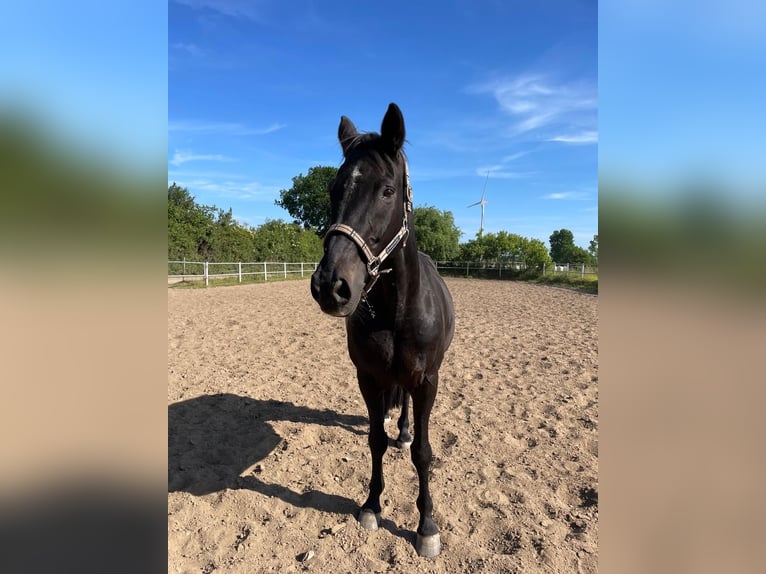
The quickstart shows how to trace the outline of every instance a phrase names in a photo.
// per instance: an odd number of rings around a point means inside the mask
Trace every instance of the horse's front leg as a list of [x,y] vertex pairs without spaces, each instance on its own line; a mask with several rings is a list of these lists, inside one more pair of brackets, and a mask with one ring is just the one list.
[[382,465],[382,460],[388,445],[388,437],[384,428],[384,418],[386,410],[385,399],[382,389],[378,387],[373,380],[358,375],[359,386],[365,401],[368,411],[370,424],[369,441],[372,463],[372,472],[370,482],[370,491],[367,500],[362,506],[359,516],[360,525],[367,530],[377,530],[379,523],[381,510],[380,501],[380,496],[384,488],[384,483]]
[[400,415],[397,425],[398,426],[399,434],[395,444],[398,448],[410,448],[412,442],[412,438],[409,432],[409,419],[408,415],[409,411],[409,402],[410,396],[407,391],[403,391],[402,401]]
[[433,375],[427,375],[420,386],[412,391],[414,418],[414,440],[411,450],[411,457],[417,471],[419,482],[419,494],[417,500],[417,507],[420,513],[420,518],[416,540],[416,551],[421,556],[432,558],[440,555],[441,549],[439,530],[433,520],[433,504],[429,487],[429,469],[432,459],[432,451],[428,434],[430,414],[436,395],[438,383],[438,373]]

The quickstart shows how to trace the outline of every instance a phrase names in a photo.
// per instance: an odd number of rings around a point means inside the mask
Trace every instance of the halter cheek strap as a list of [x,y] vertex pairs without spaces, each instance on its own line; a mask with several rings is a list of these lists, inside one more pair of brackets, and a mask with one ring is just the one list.
[[370,277],[365,287],[365,293],[369,293],[382,273],[389,273],[391,269],[380,270],[380,266],[396,248],[401,241],[402,247],[406,246],[406,241],[409,234],[408,223],[408,213],[412,212],[412,191],[409,179],[408,165],[405,158],[405,178],[404,209],[402,225],[398,232],[378,255],[374,255],[365,241],[353,228],[345,224],[339,223],[334,224],[329,227],[324,239],[325,243],[332,232],[336,232],[344,235],[354,242],[360,249],[364,257],[368,273]]

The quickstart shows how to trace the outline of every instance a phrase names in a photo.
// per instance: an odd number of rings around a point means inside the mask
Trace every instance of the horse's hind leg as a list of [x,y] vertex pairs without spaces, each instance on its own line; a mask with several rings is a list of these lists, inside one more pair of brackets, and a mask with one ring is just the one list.
[[408,392],[403,391],[401,410],[397,425],[399,430],[399,434],[395,443],[398,448],[410,448],[412,442],[412,438],[409,432],[409,419],[408,415],[409,411],[409,402],[410,396]]
[[433,504],[429,488],[429,469],[432,458],[432,451],[429,440],[428,431],[430,415],[436,394],[438,383],[438,373],[433,375],[427,375],[421,385],[414,389],[412,393],[414,417],[414,440],[411,451],[411,457],[418,473],[419,485],[419,494],[417,500],[417,506],[420,513],[420,518],[416,540],[416,550],[419,555],[430,558],[439,555],[441,548],[439,530],[433,520]]
[[359,386],[365,401],[368,411],[370,423],[369,443],[372,462],[372,472],[370,482],[370,491],[366,502],[362,505],[359,515],[359,521],[362,527],[368,530],[377,530],[380,518],[381,507],[380,502],[380,496],[384,488],[384,482],[382,468],[382,459],[388,445],[388,437],[385,431],[383,422],[386,409],[384,393],[375,385],[374,381],[364,379],[359,377]]

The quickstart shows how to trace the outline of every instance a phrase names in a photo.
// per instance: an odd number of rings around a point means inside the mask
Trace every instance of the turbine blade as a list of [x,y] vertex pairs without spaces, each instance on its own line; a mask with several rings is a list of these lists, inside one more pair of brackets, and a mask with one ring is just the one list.
[[474,206],[482,204],[481,203],[481,201],[479,201],[477,202],[469,205],[466,207],[470,207]]

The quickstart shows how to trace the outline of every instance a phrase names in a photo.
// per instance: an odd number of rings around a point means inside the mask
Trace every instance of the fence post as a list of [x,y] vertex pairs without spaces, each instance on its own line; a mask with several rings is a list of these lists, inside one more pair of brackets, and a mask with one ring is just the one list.
[[183,261],[183,271],[182,273],[185,277],[186,273],[186,259],[184,256]]
[[546,264],[544,261],[543,266],[542,274],[545,275],[545,272]]
[[241,262],[238,262],[238,273],[239,283],[243,282],[242,281],[242,277]]
[[466,262],[466,278],[468,278],[469,274],[469,262]]
[[581,279],[585,278],[584,277],[584,273],[585,265],[583,262],[581,269]]
[[264,269],[264,280],[266,283],[268,274],[267,269],[267,263],[265,262],[263,263]]
[[501,278],[501,276],[502,262],[498,262],[498,266],[499,278]]
[[208,263],[206,260],[204,263],[204,274],[205,286],[207,287],[209,283],[209,278]]
[[305,263],[301,262],[301,276],[303,279],[304,275],[304,264]]
[[287,276],[287,263],[285,262],[283,262],[284,277],[286,280]]

